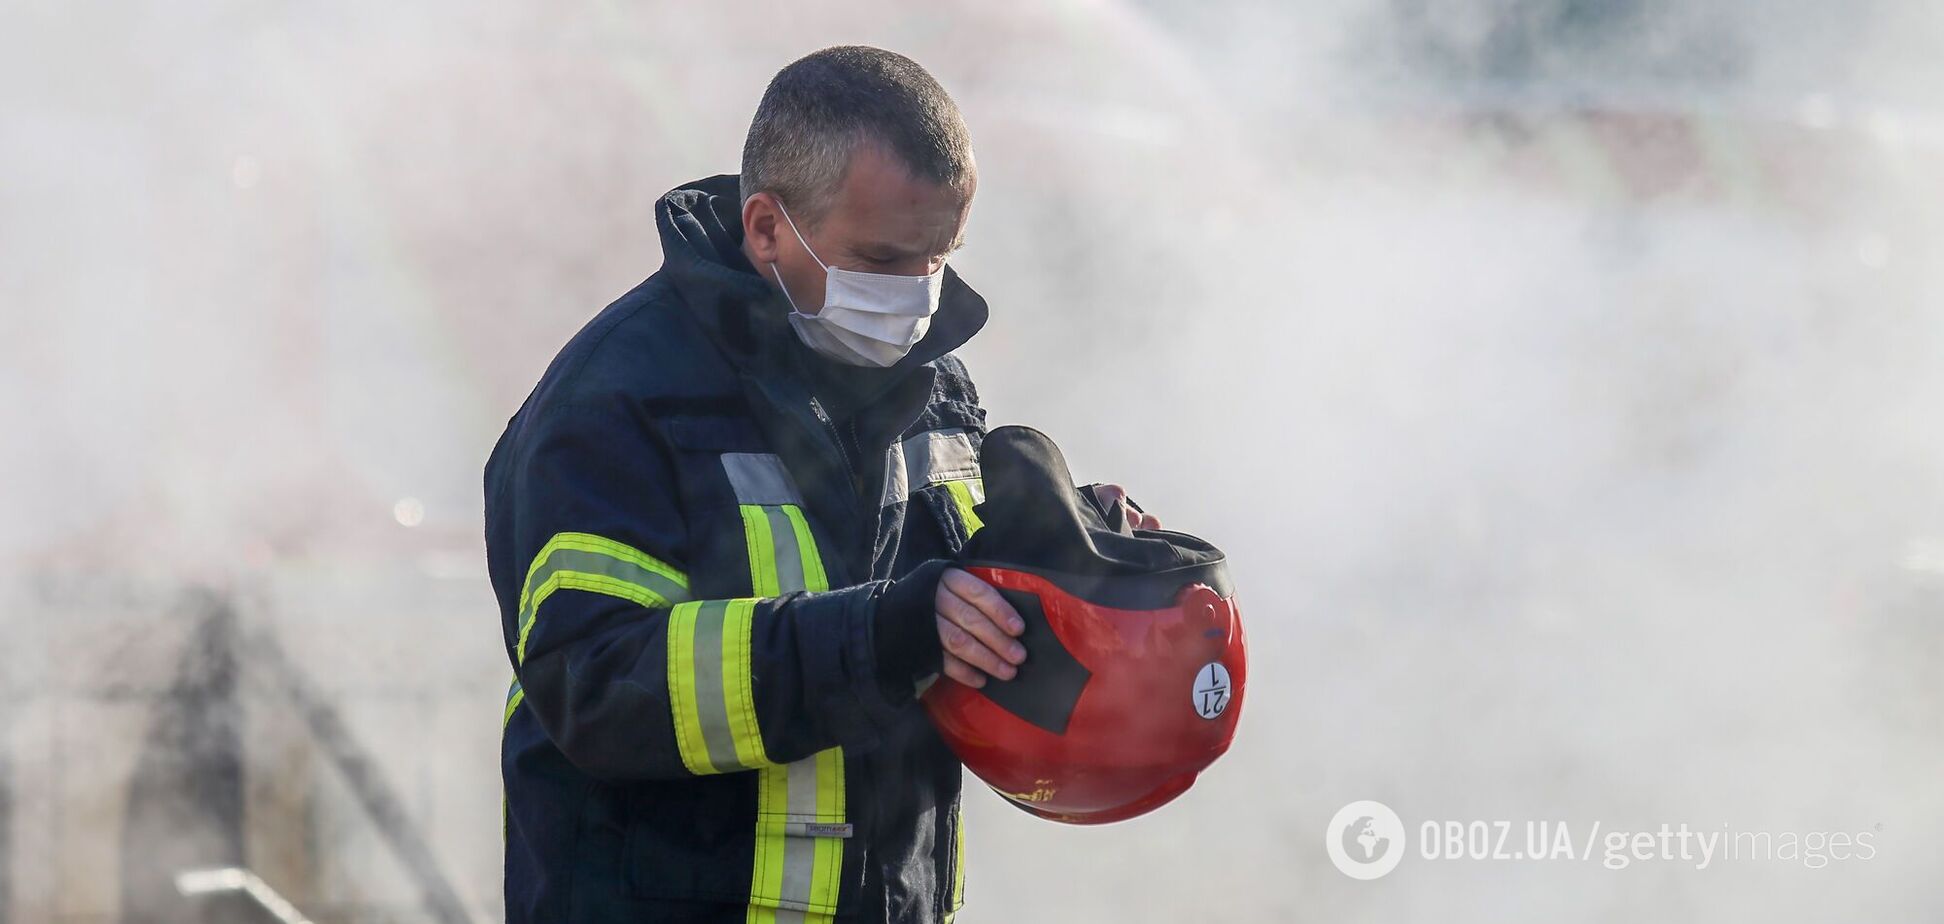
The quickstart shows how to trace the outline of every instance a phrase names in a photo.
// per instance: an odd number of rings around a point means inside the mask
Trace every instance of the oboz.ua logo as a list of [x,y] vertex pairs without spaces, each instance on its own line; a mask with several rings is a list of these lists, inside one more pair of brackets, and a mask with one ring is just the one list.
[[1325,831],[1325,847],[1337,868],[1346,875],[1359,880],[1370,880],[1384,876],[1397,866],[1405,851],[1403,824],[1395,812],[1380,802],[1364,800],[1346,805],[1333,816]]

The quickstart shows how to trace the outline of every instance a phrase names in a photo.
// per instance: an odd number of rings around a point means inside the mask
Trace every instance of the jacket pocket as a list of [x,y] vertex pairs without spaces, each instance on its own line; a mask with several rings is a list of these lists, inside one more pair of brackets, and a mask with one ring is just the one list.
[[740,904],[748,900],[755,825],[749,807],[754,797],[750,784],[754,773],[736,773],[635,787],[628,801],[630,807],[625,839],[625,878],[629,894],[634,898],[673,901],[710,901]]
[[844,890],[845,857],[854,833],[845,813],[841,751],[833,749],[794,764],[635,788],[624,846],[628,894],[633,899],[672,902],[711,902],[750,905],[828,915],[838,913]]
[[767,445],[760,429],[755,422],[745,417],[710,415],[682,415],[668,417],[660,421],[660,426],[670,443],[681,449],[713,453],[729,451],[754,452],[767,450]]

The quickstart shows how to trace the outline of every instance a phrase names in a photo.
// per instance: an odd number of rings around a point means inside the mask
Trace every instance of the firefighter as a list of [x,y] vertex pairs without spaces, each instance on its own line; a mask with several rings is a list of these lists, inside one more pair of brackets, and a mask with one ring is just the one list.
[[[949,921],[965,895],[959,766],[914,698],[939,673],[971,686],[1006,682],[1023,658],[1020,617],[991,586],[948,564],[981,525],[978,454],[986,419],[967,369],[952,353],[986,323],[987,304],[945,264],[961,239],[977,180],[969,138],[956,105],[924,69],[900,55],[865,47],[832,47],[789,64],[768,85],[746,138],[740,175],[718,175],[671,190],[657,205],[663,267],[594,317],[559,353],[499,439],[484,470],[487,558],[514,676],[503,714],[506,916],[511,922]],[[1077,488],[1087,501],[1153,527],[1112,485]]]

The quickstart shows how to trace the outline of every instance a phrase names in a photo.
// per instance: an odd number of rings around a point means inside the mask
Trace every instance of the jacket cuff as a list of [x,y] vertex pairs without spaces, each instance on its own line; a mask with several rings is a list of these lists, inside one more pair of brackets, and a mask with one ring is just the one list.
[[934,618],[936,589],[943,572],[951,563],[945,559],[931,559],[884,586],[878,594],[873,619],[873,646],[876,664],[876,675],[887,701],[900,705],[915,698],[917,681],[942,670],[943,652]]

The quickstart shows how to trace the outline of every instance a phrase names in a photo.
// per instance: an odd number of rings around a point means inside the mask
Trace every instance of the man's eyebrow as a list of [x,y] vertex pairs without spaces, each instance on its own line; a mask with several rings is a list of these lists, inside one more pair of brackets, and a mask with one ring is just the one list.
[[858,247],[858,251],[875,256],[886,256],[894,259],[917,255],[915,250],[907,248],[898,244],[886,242],[867,242]]
[[[869,242],[858,245],[857,250],[860,255],[890,259],[900,259],[934,255],[924,252],[925,248],[912,248],[889,242]],[[965,238],[962,232],[947,249],[947,254],[964,246]]]

